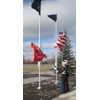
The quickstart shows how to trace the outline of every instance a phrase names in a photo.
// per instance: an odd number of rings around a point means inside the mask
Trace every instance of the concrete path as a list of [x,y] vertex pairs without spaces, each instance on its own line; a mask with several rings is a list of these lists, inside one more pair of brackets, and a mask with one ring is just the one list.
[[[54,76],[55,78],[55,73],[51,72],[53,71],[49,71],[47,72],[41,72],[41,81],[44,80],[52,79],[54,77],[48,77],[50,76]],[[38,77],[27,78],[23,79],[23,84],[33,83],[34,82],[38,82],[39,81],[39,77],[37,76]],[[34,74],[34,75],[37,74],[38,76],[38,72],[34,72],[34,73],[23,73],[28,75],[29,74],[31,75]],[[48,75],[46,77],[43,75]]]
[[72,88],[75,89],[75,90],[69,92],[65,94],[62,94],[57,97],[51,100],[76,100],[76,92],[76,87]]
[[[46,72],[41,72],[41,76],[42,74],[49,75],[55,75],[54,71],[48,71]],[[26,74],[40,74],[37,72],[31,72],[29,73],[23,73]]]
[[[35,77],[33,78],[29,78],[23,79],[23,84],[33,83],[34,82],[38,82],[39,81],[39,77]],[[51,77],[41,77],[41,82],[43,80],[47,80],[53,78]]]
[[65,94],[60,95],[57,97],[51,100],[76,100],[76,90],[74,90]]

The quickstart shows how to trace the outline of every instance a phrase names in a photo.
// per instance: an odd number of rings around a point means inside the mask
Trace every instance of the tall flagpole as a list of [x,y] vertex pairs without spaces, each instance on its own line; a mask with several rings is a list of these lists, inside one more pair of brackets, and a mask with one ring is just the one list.
[[[38,63],[39,71],[39,87],[36,89],[41,89],[41,68],[40,70],[41,65],[39,61]],[[40,17],[42,16],[39,15],[39,48],[41,48],[41,44],[40,43],[41,43],[40,36]]]
[[[56,72],[56,79],[55,84],[57,84],[57,48],[55,48],[55,60]],[[55,41],[57,41],[57,20],[55,23],[55,33],[56,37],[55,35]]]
[[[55,44],[57,41],[57,14],[51,14],[53,15],[48,15],[48,17],[52,19],[54,22],[55,20]],[[55,48],[55,63],[56,69],[55,78],[56,76],[55,84],[57,84],[57,48]]]
[[[40,49],[41,46],[40,43],[41,43],[40,36],[40,24],[41,12],[41,1],[43,0],[34,0],[32,4],[31,5],[32,8],[36,10],[39,14],[39,39],[38,43],[40,44],[38,44]],[[39,73],[39,87],[36,89],[41,89],[41,88],[40,84],[41,85],[40,81],[41,83],[40,71],[41,73],[40,69],[41,65],[39,61],[38,63]]]

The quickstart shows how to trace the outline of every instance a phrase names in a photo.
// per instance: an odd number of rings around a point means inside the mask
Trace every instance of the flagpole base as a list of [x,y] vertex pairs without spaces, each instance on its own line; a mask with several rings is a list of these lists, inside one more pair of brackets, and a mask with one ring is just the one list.
[[55,83],[56,84],[58,84],[57,80]]
[[42,87],[37,87],[38,90],[42,89],[40,88]]

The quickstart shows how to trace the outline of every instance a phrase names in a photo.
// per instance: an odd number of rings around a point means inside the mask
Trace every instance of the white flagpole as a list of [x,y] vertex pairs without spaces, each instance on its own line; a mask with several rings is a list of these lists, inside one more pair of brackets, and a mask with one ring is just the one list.
[[[57,48],[55,48],[55,60],[56,72],[56,79],[55,84],[57,84]],[[57,20],[55,23],[55,36],[56,34],[55,38],[56,43],[57,41]]]
[[[40,70],[41,65],[39,61],[38,63],[39,71],[39,87],[36,89],[41,89],[41,68]],[[41,43],[40,36],[40,16],[39,14],[39,48],[41,48],[41,44],[40,43]]]

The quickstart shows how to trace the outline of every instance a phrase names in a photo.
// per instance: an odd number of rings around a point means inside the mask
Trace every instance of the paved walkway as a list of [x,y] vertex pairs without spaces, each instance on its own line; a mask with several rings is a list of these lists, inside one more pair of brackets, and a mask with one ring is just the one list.
[[[49,76],[54,76],[55,78],[55,73],[51,72],[53,71],[50,71],[46,72],[41,72],[41,81],[50,79],[53,78]],[[33,83],[34,82],[38,82],[39,81],[39,77],[37,76],[38,77],[27,78],[23,79],[23,84]],[[33,74],[37,74],[38,76],[38,72],[33,72],[35,73],[25,73],[23,74],[28,74],[32,75]],[[48,75],[46,77],[42,75]]]
[[[33,78],[29,78],[23,79],[23,84],[33,83],[34,82],[38,82],[39,81],[39,77],[35,77]],[[53,77],[41,77],[41,81],[51,79]]]
[[[55,75],[54,71],[47,71],[45,72],[41,72],[41,76],[42,74],[51,75]],[[40,74],[37,72],[31,72],[27,73],[27,72],[23,74]]]
[[74,90],[65,94],[60,95],[57,97],[51,100],[76,100],[76,90]]

